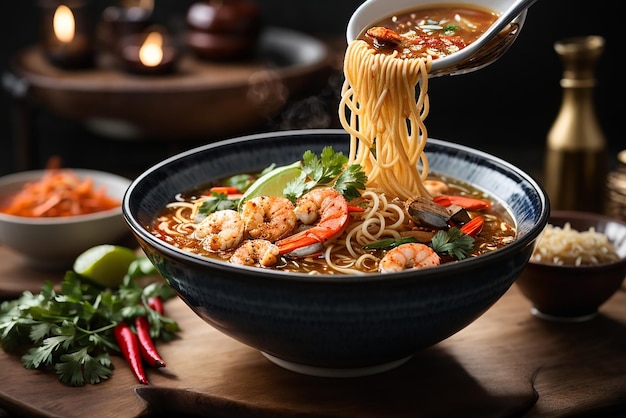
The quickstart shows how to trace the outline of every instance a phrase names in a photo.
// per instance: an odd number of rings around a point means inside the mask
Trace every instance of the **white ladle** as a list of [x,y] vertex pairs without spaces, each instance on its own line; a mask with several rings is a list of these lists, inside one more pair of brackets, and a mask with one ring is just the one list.
[[[455,0],[454,4],[471,4],[489,9],[499,14],[498,18],[481,37],[463,49],[447,56],[434,60],[429,75],[430,77],[462,74],[474,71],[489,65],[507,51],[517,37],[524,23],[527,13],[527,9],[538,0]],[[356,9],[348,23],[346,35],[349,42],[357,38],[365,30],[372,26],[377,22],[391,15],[428,5],[436,5],[437,0],[367,0]]]

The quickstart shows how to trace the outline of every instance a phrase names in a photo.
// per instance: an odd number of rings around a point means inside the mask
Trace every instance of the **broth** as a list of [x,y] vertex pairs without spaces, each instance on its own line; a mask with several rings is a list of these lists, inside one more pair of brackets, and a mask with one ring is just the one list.
[[[416,58],[430,56],[435,59],[449,55],[462,49],[473,42],[494,23],[498,16],[493,11],[469,5],[456,4],[429,6],[400,13],[381,19],[359,37],[381,53],[398,53],[397,58]],[[372,28],[385,28],[386,30],[372,30]]]
[[[153,235],[187,252],[227,262],[233,255],[234,249],[210,251],[192,234],[198,223],[191,208],[194,203],[207,198],[211,194],[207,191],[217,184],[212,184],[199,189],[187,191],[178,196],[175,203],[164,209],[148,228]],[[479,214],[484,218],[484,224],[480,233],[474,237],[474,245],[469,257],[476,257],[499,249],[513,241],[516,236],[516,230],[512,218],[505,207],[486,196],[482,192],[467,184],[456,180],[430,174],[430,179],[443,182],[448,185],[447,195],[462,196],[485,200],[490,203],[490,207],[479,212],[467,211],[473,217]],[[378,272],[379,262],[388,250],[374,249],[365,250],[362,242],[356,248],[360,255],[367,254],[368,261],[358,267],[353,267],[355,257],[348,252],[344,245],[332,253],[334,266],[329,264],[323,256],[319,253],[303,257],[290,257],[282,255],[276,264],[270,268],[285,271],[315,274],[370,273]],[[397,230],[402,237],[434,234],[436,228],[418,224],[413,220],[407,218]],[[349,221],[341,235],[324,244],[326,251],[335,242],[346,239],[347,231],[359,226],[362,221],[360,212],[351,212]],[[364,206],[364,200],[368,199],[364,196],[350,200],[348,204],[354,207]],[[445,255],[441,257],[441,264],[457,261],[453,257]],[[403,209],[404,202],[392,199],[389,203]],[[389,214],[388,223],[394,223],[399,217]],[[376,234],[376,225],[370,227],[372,236]],[[389,237],[385,236],[370,240],[373,242]]]

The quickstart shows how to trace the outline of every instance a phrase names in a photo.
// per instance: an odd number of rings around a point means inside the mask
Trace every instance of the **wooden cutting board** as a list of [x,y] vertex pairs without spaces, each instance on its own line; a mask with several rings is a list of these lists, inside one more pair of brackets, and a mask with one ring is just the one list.
[[[166,303],[167,313],[178,321],[182,331],[178,340],[159,344],[158,348],[167,363],[166,369],[148,369],[150,385],[139,385],[122,358],[114,357],[115,370],[111,379],[100,384],[77,388],[63,386],[54,375],[24,369],[17,356],[0,351],[0,408],[20,416],[51,417],[120,417],[157,416],[316,417],[492,417],[515,416],[535,417],[580,416],[626,410],[626,286],[601,308],[601,314],[591,321],[580,323],[559,323],[540,320],[529,313],[530,305],[514,285],[501,300],[473,324],[439,344],[415,354],[409,362],[389,372],[369,377],[341,379],[311,377],[285,370],[271,363],[257,351],[222,334],[204,323],[179,298]],[[0,297],[15,297],[15,289],[24,288],[37,292],[46,277],[61,280],[64,272],[36,272],[21,263],[19,258],[0,246]]]

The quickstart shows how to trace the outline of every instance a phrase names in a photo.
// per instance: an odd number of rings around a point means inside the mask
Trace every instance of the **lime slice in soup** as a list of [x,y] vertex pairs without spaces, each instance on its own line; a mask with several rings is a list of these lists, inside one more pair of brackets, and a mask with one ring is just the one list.
[[115,288],[121,285],[130,265],[137,257],[134,251],[130,248],[114,245],[105,244],[92,247],[86,250],[75,259],[73,266],[74,271],[84,277],[104,287]]
[[300,163],[299,161],[290,165],[278,167],[264,174],[255,181],[246,191],[243,195],[240,201],[240,205],[247,200],[251,199],[258,196],[284,196],[283,192],[287,184],[300,176],[302,172]]

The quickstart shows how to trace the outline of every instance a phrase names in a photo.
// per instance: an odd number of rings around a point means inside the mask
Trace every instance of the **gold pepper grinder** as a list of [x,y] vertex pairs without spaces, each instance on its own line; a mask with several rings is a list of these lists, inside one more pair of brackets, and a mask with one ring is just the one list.
[[561,81],[562,93],[562,101],[560,110],[548,134],[544,169],[545,177],[545,186],[553,210],[578,210],[602,213],[604,209],[607,162],[606,139],[596,117],[593,99],[593,94],[596,83],[594,73],[595,65],[604,50],[604,38],[600,36],[589,36],[563,39],[555,43],[554,48],[562,62],[564,69]]

